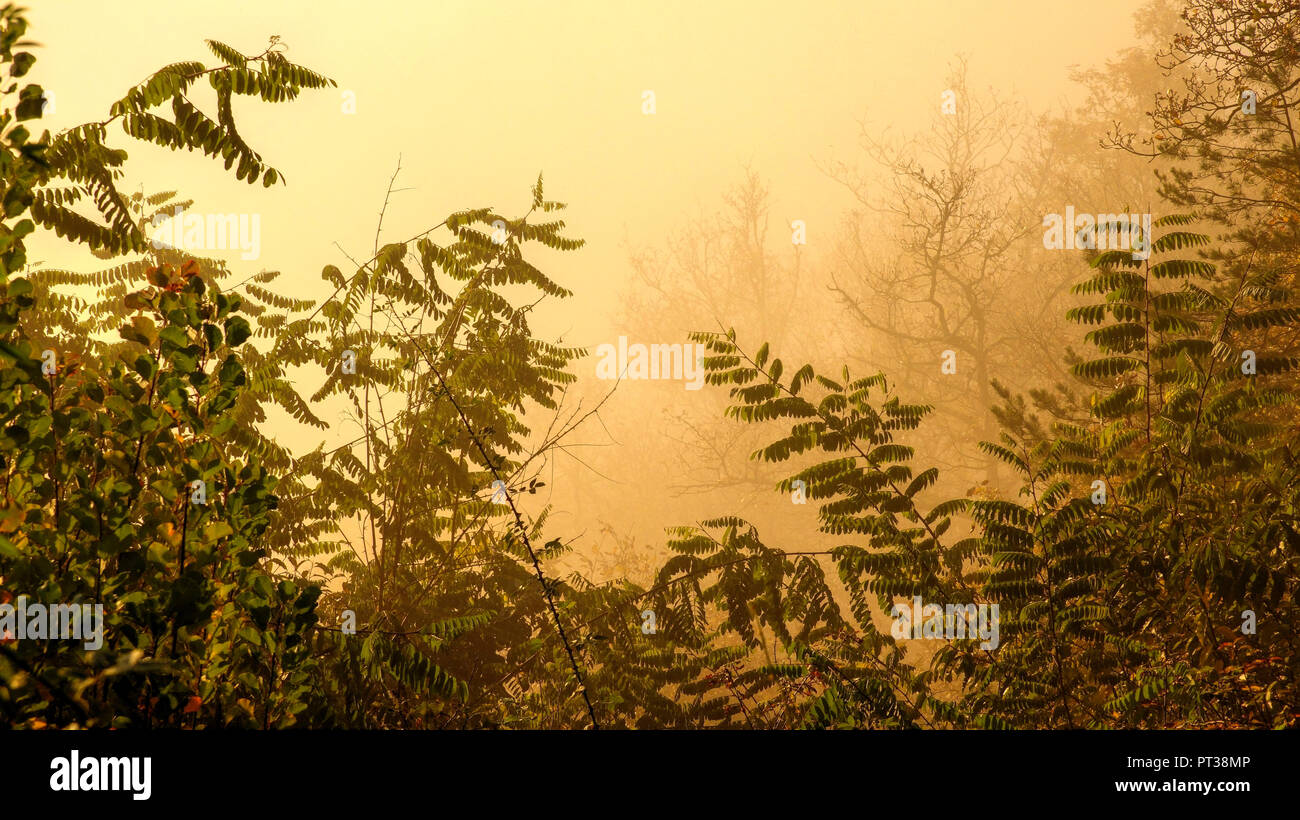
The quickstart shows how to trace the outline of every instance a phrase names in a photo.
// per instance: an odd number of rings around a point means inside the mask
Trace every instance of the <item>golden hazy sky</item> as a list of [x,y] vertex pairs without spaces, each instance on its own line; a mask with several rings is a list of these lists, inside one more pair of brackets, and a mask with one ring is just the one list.
[[[904,132],[925,122],[938,104],[948,64],[958,54],[969,56],[971,86],[1022,96],[1034,109],[1052,107],[1074,92],[1065,78],[1069,65],[1095,65],[1131,41],[1133,0],[1101,0],[1086,7],[1021,0],[882,0],[831,2],[411,2],[342,3],[329,0],[226,0],[218,3],[79,0],[41,0],[31,5],[32,36],[44,45],[32,77],[54,93],[56,108],[48,123],[55,130],[104,117],[111,102],[159,66],[182,60],[216,61],[202,41],[210,37],[255,54],[276,34],[289,45],[288,58],[335,78],[341,88],[310,93],[283,106],[238,99],[237,118],[248,141],[288,177],[288,186],[268,190],[238,182],[216,162],[117,140],[131,151],[127,185],[151,191],[179,188],[202,211],[261,213],[262,257],[250,263],[225,254],[237,267],[283,270],[283,282],[318,293],[322,265],[344,262],[333,241],[357,255],[369,250],[384,189],[400,155],[404,191],[390,209],[385,238],[404,239],[463,207],[493,205],[510,214],[526,206],[529,184],[544,171],[549,197],[569,202],[571,232],[588,240],[587,248],[559,259],[552,275],[578,292],[570,307],[553,312],[559,330],[610,308],[629,272],[621,243],[653,244],[694,210],[713,208],[748,163],[771,184],[773,220],[806,219],[811,251],[845,205],[845,194],[816,170],[816,158],[853,158],[858,120]],[[64,263],[60,242],[35,241],[31,258]],[[583,323],[572,341],[596,343],[612,329]],[[647,88],[656,94],[657,114],[642,115],[640,97]],[[357,114],[342,114],[343,89],[356,92]]]

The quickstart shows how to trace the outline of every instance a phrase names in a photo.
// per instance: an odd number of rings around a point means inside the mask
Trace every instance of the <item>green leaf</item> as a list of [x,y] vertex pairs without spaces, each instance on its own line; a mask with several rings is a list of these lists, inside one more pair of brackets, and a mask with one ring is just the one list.
[[226,343],[231,347],[238,347],[252,335],[252,330],[247,320],[240,316],[232,316],[226,319],[225,324]]

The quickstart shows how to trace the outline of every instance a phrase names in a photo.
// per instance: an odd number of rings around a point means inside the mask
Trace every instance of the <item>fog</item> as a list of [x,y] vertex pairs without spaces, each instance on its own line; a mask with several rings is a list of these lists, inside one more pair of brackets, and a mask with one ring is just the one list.
[[[934,139],[978,107],[1004,121],[982,134],[990,207],[1019,209],[998,228],[1023,231],[1033,246],[1042,215],[1070,204],[1064,171],[1054,176],[1061,196],[1045,205],[1043,180],[1027,180],[1051,131],[1042,116],[1067,125],[1088,97],[1075,72],[1098,68],[1137,42],[1136,4],[1117,0],[1093,3],[1083,19],[1075,6],[1026,2],[609,3],[371,3],[361,16],[352,4],[321,2],[233,2],[215,5],[85,2],[41,3],[32,12],[34,29],[50,39],[34,75],[56,102],[45,118],[52,130],[103,118],[108,104],[163,63],[203,57],[205,37],[254,53],[278,35],[290,59],[332,77],[339,86],[277,107],[236,100],[242,132],[288,180],[268,190],[238,182],[216,164],[136,143],[123,190],[178,190],[202,211],[260,216],[259,257],[214,250],[238,273],[279,270],[281,291],[322,300],[332,289],[319,277],[322,267],[369,255],[389,181],[400,166],[379,243],[417,235],[458,209],[483,206],[523,214],[532,182],[543,173],[548,197],[568,203],[568,234],[587,242],[574,253],[543,252],[533,261],[575,295],[538,304],[530,319],[538,337],[588,349],[563,409],[583,413],[601,404],[541,471],[548,488],[523,503],[554,506],[552,524],[577,545],[576,566],[597,574],[644,574],[661,556],[664,528],[728,511],[777,523],[781,540],[815,541],[815,516],[773,489],[782,474],[747,459],[758,438],[721,417],[727,400],[720,389],[686,390],[682,382],[595,379],[601,344],[682,344],[688,331],[734,327],[751,350],[767,340],[786,361],[885,373],[937,407],[930,452],[950,469],[946,489],[960,493],[988,478],[973,444],[992,429],[987,412],[967,408],[974,381],[940,382],[940,344],[894,344],[864,327],[864,315],[886,320],[907,282],[878,279],[906,266],[905,177],[880,158],[911,155],[942,169]],[[978,373],[1024,388],[1036,380],[1007,365],[1008,347],[1022,346],[1036,376],[1062,364],[1051,335],[1061,311],[1020,287],[1027,265],[1022,244],[1006,252],[1021,274],[983,273],[988,299],[1006,303],[997,359]],[[338,446],[356,434],[347,424],[316,432],[281,415],[267,431],[292,449]],[[86,270],[100,263],[40,233],[30,255],[42,264]],[[963,65],[965,83],[946,122],[943,97]],[[1079,202],[1079,208],[1117,209],[1128,202]],[[1046,303],[1053,321],[1027,321]],[[532,413],[533,429],[546,428],[549,415]],[[807,244],[792,242],[797,219]]]

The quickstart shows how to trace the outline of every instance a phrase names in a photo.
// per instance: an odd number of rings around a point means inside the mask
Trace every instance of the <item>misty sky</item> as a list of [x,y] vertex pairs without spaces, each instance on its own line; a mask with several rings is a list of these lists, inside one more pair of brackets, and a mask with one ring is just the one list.
[[[182,187],[200,210],[262,214],[262,257],[239,266],[281,270],[294,287],[319,288],[322,265],[344,262],[333,241],[355,254],[369,250],[386,183],[401,155],[403,192],[390,209],[385,237],[391,241],[414,234],[461,208],[490,204],[510,214],[526,207],[528,186],[543,171],[549,197],[568,202],[571,230],[590,244],[547,272],[578,293],[571,306],[550,313],[560,331],[581,321],[574,340],[594,344],[612,331],[593,322],[613,305],[628,269],[622,241],[651,245],[695,209],[712,207],[749,164],[771,183],[774,218],[807,220],[812,251],[820,229],[830,229],[847,196],[816,169],[816,158],[853,156],[859,121],[904,132],[924,122],[938,103],[947,64],[958,53],[970,57],[970,85],[1022,96],[1035,110],[1053,107],[1075,91],[1065,78],[1070,65],[1096,65],[1132,40],[1131,1],[1105,0],[1089,4],[1087,15],[1068,5],[1006,0],[773,3],[761,2],[370,2],[363,6],[326,0],[237,0],[215,4],[41,0],[32,10],[33,33],[45,46],[31,78],[55,93],[56,111],[46,119],[53,130],[105,117],[110,102],[164,64],[184,60],[217,61],[202,42],[210,37],[255,54],[276,34],[289,44],[288,58],[334,78],[341,88],[310,93],[282,106],[238,98],[236,116],[249,142],[288,177],[288,187],[247,186],[216,164],[119,139],[132,152],[127,186],[153,191]],[[61,241],[34,241],[31,259],[63,263]],[[357,115],[342,114],[342,89],[356,92]],[[641,94],[656,91],[657,114],[641,114]]]

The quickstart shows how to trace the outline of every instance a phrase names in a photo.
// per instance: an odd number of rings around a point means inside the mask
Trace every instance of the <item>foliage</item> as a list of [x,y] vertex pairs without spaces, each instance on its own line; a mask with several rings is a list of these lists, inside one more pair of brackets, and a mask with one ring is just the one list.
[[[294,724],[311,705],[309,692],[316,677],[306,638],[314,622],[318,587],[272,576],[261,567],[267,551],[261,540],[275,506],[275,478],[231,436],[239,418],[231,412],[249,378],[240,349],[253,333],[237,295],[221,294],[193,259],[176,265],[137,263],[126,272],[145,274],[146,288],[108,297],[116,303],[95,318],[121,320],[119,344],[66,343],[93,330],[84,324],[64,335],[54,322],[33,335],[24,315],[57,275],[33,281],[9,276],[24,263],[22,237],[32,230],[32,220],[14,221],[30,207],[36,222],[55,228],[63,237],[112,252],[141,246],[140,230],[112,182],[126,153],[106,148],[102,124],[34,142],[23,126],[10,128],[4,174],[6,251],[0,329],[0,407],[4,432],[0,445],[6,491],[0,537],[0,597],[42,605],[103,604],[104,646],[88,652],[75,642],[25,641],[0,646],[0,702],[11,725],[280,726]],[[167,68],[115,107],[113,117],[137,118],[168,95],[181,106],[185,86],[201,68]],[[20,9],[4,8],[3,61],[15,78],[27,72],[34,58],[11,50],[26,29]],[[321,83],[316,76],[267,55],[273,97]],[[40,88],[26,86],[4,123],[39,115]],[[109,223],[89,227],[63,205],[91,196]],[[47,184],[61,178],[77,187],[52,190]],[[76,305],[55,302],[41,310],[66,311]],[[226,83],[227,69],[215,69],[214,84]],[[130,125],[127,133],[148,137],[151,131]]]
[[[0,9],[0,55],[15,103],[1,112],[0,333],[0,603],[103,604],[105,645],[0,638],[0,709],[11,727],[1041,728],[1294,727],[1300,707],[1295,678],[1300,489],[1293,417],[1297,406],[1293,219],[1243,233],[1230,211],[1157,219],[1149,260],[1114,251],[1094,255],[1069,315],[1095,352],[1069,358],[1074,383],[1021,396],[992,382],[999,433],[980,447],[1016,478],[1014,498],[986,486],[943,500],[940,468],[917,463],[913,443],[936,408],[906,401],[886,375],[786,366],[766,343],[750,354],[733,331],[701,333],[708,384],[725,389],[736,440],[762,441],[752,459],[787,473],[776,492],[804,491],[818,512],[817,549],[782,549],[741,516],[724,514],[668,531],[670,556],[647,583],[552,572],[575,537],[553,533],[540,467],[586,416],[564,407],[578,350],[536,338],[529,313],[569,291],[529,260],[534,249],[577,250],[539,178],[525,214],[511,219],[488,207],[461,211],[411,239],[381,244],[383,214],[367,259],[321,273],[334,292],[320,303],[274,293],[274,271],[239,280],[224,264],[148,244],[145,226],[177,203],[174,192],[125,196],[117,188],[126,154],[105,142],[114,121],[132,138],[220,157],[241,181],[283,179],[239,135],[230,112],[234,94],[280,102],[332,82],[283,58],[277,40],[255,57],[209,42],[223,64],[173,63],[129,91],[102,122],[36,140],[22,123],[40,115],[40,88],[16,83],[31,67],[21,9]],[[913,601],[997,610],[998,640],[907,641],[891,627],[894,604]],[[272,405],[321,430],[325,402],[348,406],[361,435],[338,447],[293,454],[262,430]],[[39,224],[120,264],[97,272],[27,269],[23,239]],[[1186,54],[1211,55],[1229,0],[1195,0]],[[1286,167],[1257,162],[1251,184],[1288,191]],[[188,96],[203,75],[217,94],[216,116],[204,115]],[[979,243],[980,213],[962,213],[963,231]],[[1222,238],[1204,233],[1205,215],[1232,229]],[[1210,112],[1187,140],[1216,134]],[[320,387],[304,396],[296,385],[313,369]],[[753,187],[748,223],[756,227],[762,198]]]
[[[116,122],[129,137],[173,150],[202,151],[205,156],[221,158],[227,171],[234,167],[236,178],[268,187],[284,179],[281,173],[266,163],[238,132],[231,108],[234,95],[258,96],[265,102],[276,103],[294,99],[304,90],[335,85],[332,80],[285,60],[278,38],[273,38],[265,51],[250,57],[220,42],[208,41],[209,49],[226,64],[209,68],[197,61],[173,62],[134,87],[111,106],[109,118],[70,129],[51,139],[44,155],[47,164],[39,178],[40,188],[30,206],[35,223],[53,230],[61,237],[116,254],[146,251],[147,242],[126,200],[116,187],[127,153],[107,145],[108,127]],[[215,119],[190,100],[197,80],[206,77],[217,98]],[[97,213],[90,215],[79,213],[73,206],[89,202]],[[170,119],[160,108],[170,103]]]
[[[302,696],[312,678],[304,637],[313,623],[317,589],[273,578],[257,566],[266,551],[258,544],[275,504],[273,479],[258,464],[235,453],[227,436],[235,420],[227,413],[248,378],[237,351],[250,334],[237,299],[209,291],[192,262],[178,270],[167,266],[149,269],[151,287],[126,297],[137,310],[121,332],[129,344],[112,361],[69,362],[41,381],[19,366],[4,369],[6,504],[3,536],[5,588],[49,606],[59,603],[104,602],[104,649],[84,653],[74,644],[19,642],[4,657],[25,674],[5,676],[5,706],[14,721],[128,725],[288,725],[307,705]],[[25,339],[14,346],[17,356],[36,357]],[[25,280],[13,280],[10,297],[31,290]],[[54,701],[51,690],[62,691],[64,703]]]
[[[1269,329],[1295,321],[1275,271],[1251,271],[1234,282],[1218,276],[1214,265],[1175,255],[1211,241],[1182,229],[1188,218],[1167,217],[1152,247],[1160,261],[1139,261],[1114,250],[1095,257],[1095,275],[1075,289],[1106,301],[1071,311],[1073,319],[1100,326],[1087,334],[1101,355],[1074,365],[1075,374],[1095,389],[1080,419],[1046,428],[1024,403],[1004,390],[1002,441],[982,444],[1021,478],[1019,499],[977,496],[925,506],[920,500],[938,477],[935,468],[914,473],[899,435],[915,429],[930,408],[903,404],[888,392],[884,376],[827,378],[806,365],[791,374],[763,348],[752,358],[734,343],[734,333],[701,335],[715,355],[706,360],[710,383],[730,386],[732,416],[749,424],[789,419],[789,432],[755,453],[758,459],[783,462],[823,453],[780,484],[781,493],[803,480],[826,535],[858,539],[830,550],[841,584],[832,588],[813,559],[767,548],[739,519],[721,519],[683,533],[662,576],[686,580],[664,621],[689,624],[694,636],[718,640],[732,633],[746,649],[750,671],[775,662],[763,630],[770,630],[780,663],[793,678],[830,668],[834,674],[799,704],[797,721],[809,725],[937,725],[1011,727],[1221,727],[1293,725],[1297,712],[1297,684],[1284,665],[1296,646],[1297,462],[1284,410],[1297,399],[1285,380],[1297,360],[1269,353]],[[916,597],[942,604],[998,604],[1001,645],[988,652],[962,639],[943,645],[920,671],[898,641],[875,626],[894,600]],[[706,632],[708,606],[721,613],[722,627]],[[972,530],[965,538],[949,532],[963,513]],[[1248,609],[1259,619],[1258,635],[1241,629]],[[748,553],[716,549],[737,541],[749,544]]]

